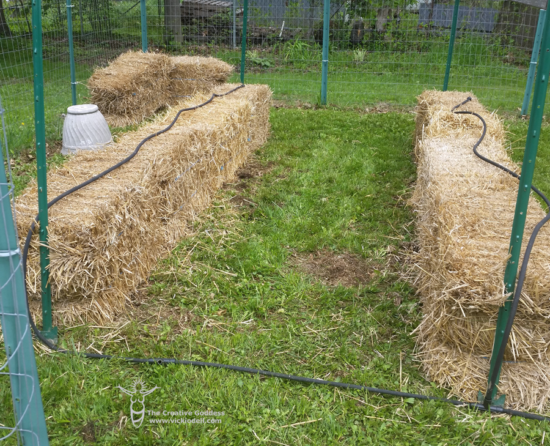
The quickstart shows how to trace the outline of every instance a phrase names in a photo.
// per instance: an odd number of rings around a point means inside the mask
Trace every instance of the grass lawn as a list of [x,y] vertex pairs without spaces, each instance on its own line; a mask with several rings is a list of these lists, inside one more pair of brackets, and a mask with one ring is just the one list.
[[[110,326],[59,327],[63,347],[135,357],[163,357],[209,361],[384,388],[442,396],[447,393],[424,379],[414,355],[414,340],[409,335],[422,317],[413,289],[399,277],[403,267],[399,251],[414,238],[413,216],[406,205],[416,174],[411,152],[414,115],[410,113],[360,114],[352,111],[273,108],[271,139],[239,173],[239,178],[219,192],[212,207],[193,224],[194,235],[185,239],[156,270],[125,316]],[[39,348],[38,367],[49,432],[54,445],[103,444],[223,445],[240,444],[291,445],[371,444],[376,445],[541,444],[550,426],[539,422],[473,412],[439,403],[387,398],[371,394],[241,374],[225,370],[177,366],[130,365],[121,361],[92,361],[73,356],[52,355]],[[151,420],[161,417],[146,413],[142,427],[135,428],[130,421],[130,399],[117,386],[129,389],[136,378],[141,378],[148,388],[159,387],[145,399],[147,411],[224,411],[220,424],[155,424]],[[12,425],[10,388],[0,387],[0,423]],[[539,173],[550,167],[550,127],[544,127]],[[517,140],[527,131],[525,122],[510,121],[512,136]],[[538,183],[548,193],[550,183]]]
[[[540,190],[548,196],[550,196],[550,121],[545,117],[545,121],[541,129],[535,172],[533,182]],[[511,158],[518,163],[522,163],[524,154],[528,124],[528,121],[520,120],[506,120],[505,124],[508,130],[508,139],[510,143],[508,148]],[[547,102],[547,110],[549,105]]]

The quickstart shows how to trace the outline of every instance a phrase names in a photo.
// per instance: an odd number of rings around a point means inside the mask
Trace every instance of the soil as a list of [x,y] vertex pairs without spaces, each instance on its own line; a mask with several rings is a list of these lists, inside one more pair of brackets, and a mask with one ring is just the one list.
[[358,256],[347,253],[336,253],[326,250],[322,250],[315,253],[305,254],[297,254],[293,255],[293,264],[300,270],[314,277],[326,285],[333,286],[341,285],[345,287],[351,287],[361,285],[370,281],[373,270],[366,261]]

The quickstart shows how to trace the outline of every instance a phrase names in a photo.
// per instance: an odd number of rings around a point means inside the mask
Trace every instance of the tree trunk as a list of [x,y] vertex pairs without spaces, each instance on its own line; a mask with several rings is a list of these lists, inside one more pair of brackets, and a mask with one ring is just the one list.
[[183,41],[181,19],[181,13],[180,0],[164,0],[164,12],[165,22],[166,36],[168,41],[172,36],[177,43],[182,43]]
[[11,32],[8,24],[5,17],[4,10],[3,0],[0,0],[0,37],[9,37],[11,36]]

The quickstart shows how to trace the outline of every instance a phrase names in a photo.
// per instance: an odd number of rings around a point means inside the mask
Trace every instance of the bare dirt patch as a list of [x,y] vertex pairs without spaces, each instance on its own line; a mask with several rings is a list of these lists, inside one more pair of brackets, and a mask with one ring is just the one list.
[[260,162],[256,156],[252,155],[246,164],[237,170],[236,175],[240,180],[248,179],[257,178],[261,177],[270,171],[271,171],[274,166],[274,163],[268,163],[265,165]]
[[82,427],[80,432],[83,440],[88,443],[92,443],[95,444],[96,440],[96,433],[95,422],[91,421]]
[[274,163],[269,163],[266,165],[262,164],[254,154],[249,159],[246,164],[237,170],[235,176],[236,177],[234,181],[225,183],[222,187],[225,189],[241,191],[248,188],[251,182],[253,182],[272,170],[274,166]]
[[358,256],[347,253],[336,253],[326,250],[322,250],[315,253],[305,254],[293,254],[292,262],[298,269],[307,274],[313,276],[326,285],[333,286],[341,285],[347,287],[357,286],[369,282],[372,276],[373,268],[363,259]]
[[229,201],[233,206],[242,207],[255,207],[257,204],[252,201],[241,195],[234,195]]
[[258,180],[273,169],[276,164],[271,162],[263,165],[256,156],[252,155],[244,166],[243,166],[236,171],[235,178],[232,182],[228,182],[223,185],[223,189],[237,193],[230,199],[229,202],[233,207],[249,212],[255,208],[257,204],[247,197],[253,194],[258,185]]

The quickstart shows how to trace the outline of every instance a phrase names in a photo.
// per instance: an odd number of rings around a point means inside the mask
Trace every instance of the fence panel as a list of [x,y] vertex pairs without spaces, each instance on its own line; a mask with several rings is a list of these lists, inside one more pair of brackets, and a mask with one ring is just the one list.
[[[34,353],[25,292],[21,252],[19,248],[13,209],[13,201],[14,185],[10,170],[10,160],[5,129],[5,111],[0,97],[0,263],[0,325],[4,351],[0,353],[0,442],[38,446],[45,446],[49,444]],[[9,378],[11,386],[5,386],[3,380]],[[7,408],[13,407],[13,412]]]
[[539,9],[510,1],[469,0],[464,2],[464,18],[462,22],[459,13],[459,25],[451,73],[450,88],[473,91],[485,105],[505,111],[519,112],[522,103],[539,13]]
[[[453,12],[453,2],[437,3],[426,0],[374,0],[349,2],[334,0],[330,7],[329,103],[352,106],[384,102],[402,105],[413,105],[417,95],[427,88],[442,88]],[[451,72],[449,89],[473,90],[488,106],[514,112],[521,104],[539,10],[513,1],[462,0],[459,10],[457,37]],[[318,102],[320,96],[323,28],[323,0],[250,0],[247,45],[246,82],[264,82],[272,86],[276,99],[295,101]],[[151,39],[157,47],[173,51],[219,57],[239,67],[239,53],[235,48],[241,38],[243,1],[230,2],[216,1],[216,7],[207,6],[205,0],[182,1],[181,35],[172,32],[168,38],[161,22],[173,23],[158,13]]]

